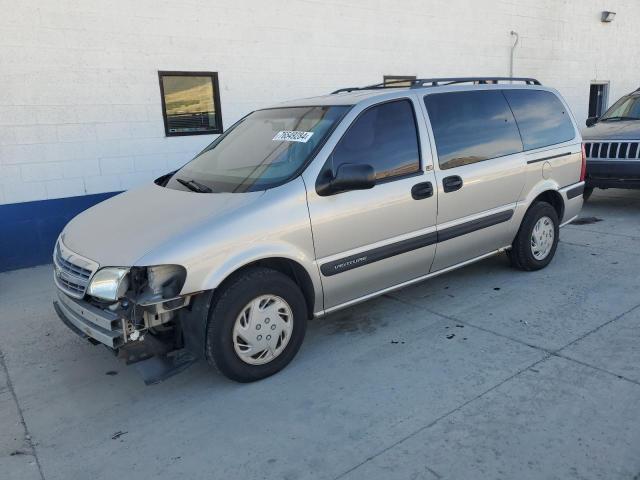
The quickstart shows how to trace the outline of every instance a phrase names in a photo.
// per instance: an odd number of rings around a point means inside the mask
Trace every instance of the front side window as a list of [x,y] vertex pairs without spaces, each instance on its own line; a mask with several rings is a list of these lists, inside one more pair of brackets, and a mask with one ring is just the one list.
[[166,186],[170,188],[203,192],[244,192],[262,190],[274,187],[287,181],[303,169],[308,161],[348,110],[349,106],[311,106],[267,109],[253,112],[239,122],[173,175]]
[[175,136],[222,133],[222,124],[218,86],[217,72],[159,72],[165,132],[167,136]]
[[533,149],[556,144],[571,140],[575,137],[575,130],[573,124],[565,107],[562,103],[553,93],[541,90],[525,89],[515,89],[511,90],[504,90],[504,94],[514,114],[521,136],[523,144],[525,150]]
[[486,91],[467,91],[426,95],[424,99],[432,127],[441,169],[449,169],[523,151],[522,142],[512,113],[501,91],[495,90]]
[[371,107],[358,117],[352,124],[336,146],[329,160],[330,167],[334,173],[341,164],[368,164],[374,168],[376,179],[380,180],[414,173],[420,171],[420,163],[419,146],[413,107],[409,99],[389,102]]
[[600,120],[601,121],[630,120],[640,120],[640,95],[629,96],[623,97],[607,110]]

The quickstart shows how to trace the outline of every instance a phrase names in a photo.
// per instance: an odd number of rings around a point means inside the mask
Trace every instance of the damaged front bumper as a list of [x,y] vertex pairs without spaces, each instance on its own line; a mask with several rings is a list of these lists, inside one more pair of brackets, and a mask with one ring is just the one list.
[[58,299],[53,302],[56,312],[62,321],[74,332],[84,338],[88,339],[94,343],[101,343],[114,350],[120,348],[125,342],[125,337],[123,328],[124,320],[115,313],[106,311],[93,306],[85,302],[78,300],[72,298],[58,290],[57,295]]
[[[211,292],[198,296],[192,306],[180,309],[169,335],[154,335],[145,329],[144,333],[136,332],[131,322],[122,311],[112,311],[95,306],[83,300],[70,297],[58,288],[57,298],[53,303],[56,312],[64,324],[81,337],[95,345],[102,344],[128,364],[134,364],[146,384],[154,384],[180,372],[202,357],[204,341],[203,334],[206,324],[206,313],[209,309],[211,298]],[[161,317],[169,312],[162,307],[178,306],[176,298],[162,305],[138,305],[139,309],[149,309],[144,323],[159,322]],[[190,299],[181,299],[180,304],[184,306],[190,305]]]

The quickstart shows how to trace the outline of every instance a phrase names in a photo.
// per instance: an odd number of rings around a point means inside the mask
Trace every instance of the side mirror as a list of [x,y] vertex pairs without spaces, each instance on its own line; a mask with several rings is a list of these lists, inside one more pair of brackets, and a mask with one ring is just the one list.
[[590,127],[597,123],[599,117],[595,116],[593,117],[588,117],[586,121],[586,126],[589,127]]
[[334,176],[328,169],[324,175],[320,178],[316,184],[316,191],[321,196],[326,196],[346,191],[370,189],[375,185],[375,173],[374,169],[371,165],[363,164],[341,164],[338,168]]

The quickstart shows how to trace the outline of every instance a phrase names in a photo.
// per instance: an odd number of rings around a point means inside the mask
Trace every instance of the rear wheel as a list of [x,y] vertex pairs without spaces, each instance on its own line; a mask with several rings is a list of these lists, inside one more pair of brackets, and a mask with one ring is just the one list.
[[210,313],[206,339],[206,354],[208,362],[230,379],[241,382],[250,382],[273,375],[285,367],[295,356],[301,345],[306,331],[307,311],[304,297],[298,286],[287,276],[277,271],[264,268],[255,268],[235,277],[220,293],[215,304]]
[[554,208],[548,202],[535,202],[526,213],[516,237],[509,252],[509,257],[513,266],[520,269],[528,271],[536,270],[546,267],[550,262],[555,254],[559,237],[559,223],[557,214]]

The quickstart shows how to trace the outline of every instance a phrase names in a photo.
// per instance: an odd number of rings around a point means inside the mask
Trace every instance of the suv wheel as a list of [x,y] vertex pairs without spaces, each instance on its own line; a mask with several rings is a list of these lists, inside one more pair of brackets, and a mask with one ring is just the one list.
[[552,259],[556,251],[559,235],[559,223],[557,214],[554,208],[547,202],[536,202],[526,213],[516,237],[509,252],[509,257],[513,266],[520,269],[528,271],[536,270],[546,267]]
[[255,268],[236,277],[220,292],[209,316],[206,338],[206,354],[208,362],[230,379],[241,382],[250,382],[273,375],[285,367],[295,356],[301,345],[306,331],[307,311],[305,299],[298,286],[287,276],[277,271],[264,268]]

